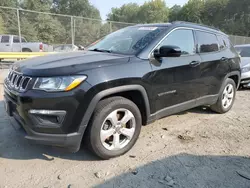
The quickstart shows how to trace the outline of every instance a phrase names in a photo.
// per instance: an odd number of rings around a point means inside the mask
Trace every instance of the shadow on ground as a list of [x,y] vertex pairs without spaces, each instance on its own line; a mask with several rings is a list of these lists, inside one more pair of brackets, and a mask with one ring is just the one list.
[[184,115],[188,113],[192,113],[203,114],[217,114],[208,107],[206,106],[201,106],[199,107],[198,107],[185,111],[175,114],[176,115]]
[[134,187],[153,188],[163,187],[186,188],[234,188],[250,188],[250,160],[249,158],[234,156],[197,156],[185,154],[181,154],[176,156],[173,156],[152,162],[131,171],[115,177],[95,187],[98,188],[104,188],[117,187],[121,188]]

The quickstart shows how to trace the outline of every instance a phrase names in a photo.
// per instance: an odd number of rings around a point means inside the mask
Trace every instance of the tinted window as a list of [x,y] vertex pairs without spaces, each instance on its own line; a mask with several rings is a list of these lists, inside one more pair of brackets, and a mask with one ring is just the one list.
[[20,43],[19,37],[15,36],[13,38],[13,43]]
[[1,39],[1,43],[9,43],[9,36],[2,36]]
[[206,53],[219,51],[218,41],[216,35],[204,32],[198,31],[196,31],[196,36],[197,36],[199,52],[202,53]]
[[162,42],[160,46],[167,45],[172,45],[177,46],[182,50],[182,54],[185,55],[190,55],[195,53],[195,49],[194,38],[193,31],[191,30],[176,30],[169,34],[169,36]]
[[227,47],[228,47],[227,43],[225,39],[225,37],[219,35],[218,37],[219,45],[220,50],[222,50],[226,48]]
[[237,52],[239,53],[241,57],[250,57],[250,47],[236,47]]

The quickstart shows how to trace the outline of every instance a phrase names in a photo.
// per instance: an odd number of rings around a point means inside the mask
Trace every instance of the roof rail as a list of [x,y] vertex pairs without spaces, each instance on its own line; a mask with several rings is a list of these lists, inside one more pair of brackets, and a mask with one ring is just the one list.
[[193,22],[179,21],[175,21],[171,23],[174,24],[191,24],[199,26],[205,27],[219,31],[221,31],[221,30],[217,28],[212,26],[208,26],[203,24],[193,23]]

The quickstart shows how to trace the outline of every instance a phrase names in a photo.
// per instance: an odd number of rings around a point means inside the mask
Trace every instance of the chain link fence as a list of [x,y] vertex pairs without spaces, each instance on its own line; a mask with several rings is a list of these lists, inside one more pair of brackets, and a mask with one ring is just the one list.
[[96,19],[74,16],[41,12],[13,8],[5,7],[0,6],[0,35],[15,35],[18,37],[20,42],[23,36],[28,42],[42,42],[46,44],[52,45],[55,47],[64,44],[82,46],[87,46],[110,33],[117,30],[135,24],[100,20]]
[[[62,44],[76,45],[78,46],[80,45],[85,47],[110,33],[125,27],[130,26],[135,24],[100,20],[96,19],[81,17],[66,15],[49,13],[5,7],[0,6],[0,35],[16,35],[19,39],[20,45],[22,50],[22,36],[29,42],[42,42],[46,44],[52,45],[55,47]],[[233,44],[250,44],[250,37],[234,36],[229,36]]]

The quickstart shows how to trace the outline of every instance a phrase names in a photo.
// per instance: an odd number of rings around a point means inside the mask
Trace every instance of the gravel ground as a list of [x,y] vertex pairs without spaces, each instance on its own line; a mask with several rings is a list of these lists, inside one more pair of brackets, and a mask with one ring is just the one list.
[[15,121],[6,115],[3,107],[2,84],[0,84],[0,187],[16,188],[23,187],[27,188],[36,187],[46,188],[93,187],[181,187],[193,188],[191,187],[208,188],[222,187],[229,188],[250,188],[250,118],[249,114],[250,108],[250,91],[246,90],[238,92],[234,107],[229,113],[222,115],[215,114],[208,109],[200,107],[175,115],[160,120],[150,125],[143,127],[140,138],[132,150],[123,156],[106,161],[101,161],[84,148],[77,153],[73,154],[65,152],[56,148],[31,144],[23,138],[23,133]]

